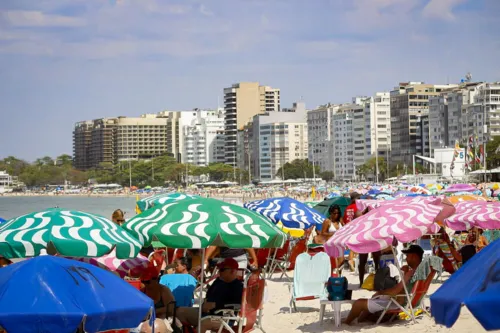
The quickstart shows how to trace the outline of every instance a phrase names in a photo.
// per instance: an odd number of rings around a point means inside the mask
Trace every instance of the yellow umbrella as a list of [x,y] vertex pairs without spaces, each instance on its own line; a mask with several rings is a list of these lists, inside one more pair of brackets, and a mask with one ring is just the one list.
[[494,190],[498,190],[500,187],[499,183],[495,183],[491,188]]

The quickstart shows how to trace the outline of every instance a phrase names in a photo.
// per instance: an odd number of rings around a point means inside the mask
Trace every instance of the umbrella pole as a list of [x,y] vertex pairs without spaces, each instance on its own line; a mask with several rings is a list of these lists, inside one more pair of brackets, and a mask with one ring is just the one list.
[[205,264],[204,265],[205,259],[205,248],[203,248],[202,251],[202,259],[201,257],[202,267],[200,277],[200,288],[199,307],[198,322],[197,331],[199,331],[201,324],[202,311],[203,297],[204,278],[204,274]]
[[407,297],[408,306],[410,310],[410,314],[413,324],[416,324],[413,309],[411,302],[411,300],[408,289],[406,283],[404,279],[404,275],[400,267],[399,261],[397,260],[397,256],[393,246],[391,246],[392,251],[395,259],[394,261],[399,272],[404,289],[406,297]]

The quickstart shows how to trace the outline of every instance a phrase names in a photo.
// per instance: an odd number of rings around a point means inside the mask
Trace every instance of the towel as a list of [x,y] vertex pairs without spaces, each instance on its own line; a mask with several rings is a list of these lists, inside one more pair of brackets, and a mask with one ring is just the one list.
[[436,272],[441,273],[443,268],[442,264],[443,260],[436,256],[426,256],[422,261],[415,271],[413,276],[409,282],[413,283],[419,280],[425,280],[429,276],[432,267]]

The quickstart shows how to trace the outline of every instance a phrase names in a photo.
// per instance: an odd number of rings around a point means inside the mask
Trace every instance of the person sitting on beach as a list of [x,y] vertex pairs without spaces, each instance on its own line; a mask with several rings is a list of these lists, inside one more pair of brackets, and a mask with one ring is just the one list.
[[322,228],[317,234],[314,238],[314,244],[324,244],[341,226],[341,218],[342,218],[340,206],[335,204],[330,206],[328,211],[329,217],[323,221]]
[[[349,325],[356,319],[360,322],[370,314],[373,314],[384,310],[391,302],[391,296],[403,295],[405,292],[403,283],[405,283],[408,291],[412,291],[413,285],[410,281],[413,275],[423,259],[424,251],[419,245],[411,245],[408,249],[402,251],[406,256],[407,265],[403,266],[401,269],[404,273],[404,281],[402,281],[393,287],[388,289],[379,291],[374,294],[371,299],[359,299],[355,301],[349,314],[344,323]],[[405,297],[399,297],[395,300],[400,304],[404,304],[405,300]],[[398,307],[393,303],[388,309],[397,309]]]
[[124,213],[121,209],[116,209],[112,214],[112,221],[116,224],[120,226],[125,222]]
[[[257,269],[258,261],[255,250],[251,248],[243,249],[235,249],[226,247],[222,247],[210,246],[206,252],[205,266],[209,265],[208,264],[208,260],[216,256],[216,250],[219,249],[219,257],[222,259],[231,258],[235,260],[239,265],[239,269],[246,269],[248,265],[252,269]],[[247,252],[251,259],[250,266],[248,261]]]
[[[243,289],[243,282],[237,279],[239,265],[237,261],[232,258],[227,258],[217,265],[220,273],[218,278],[212,284],[207,291],[206,298],[202,306],[202,317],[211,316],[216,316],[216,310],[227,309],[229,305],[241,305]],[[198,326],[198,308],[194,307],[179,307],[177,310],[177,317],[182,323],[186,323],[194,327]],[[210,330],[218,330],[221,325],[221,321],[213,318],[202,318],[201,327],[196,331],[199,333],[204,333]]]
[[168,316],[173,314],[174,303],[175,299],[170,289],[167,287],[159,283],[159,274],[158,269],[150,265],[146,270],[141,277],[141,281],[144,286],[143,290],[145,294],[151,298],[154,302],[155,310],[156,314],[156,318],[164,319]]
[[[444,228],[440,228],[438,235],[431,240],[431,244],[433,245],[433,253],[437,256],[443,259],[443,267],[446,272],[453,274],[459,267],[462,263],[462,256],[459,251],[456,250],[455,245],[451,241],[449,237]],[[466,245],[464,244],[462,247]]]

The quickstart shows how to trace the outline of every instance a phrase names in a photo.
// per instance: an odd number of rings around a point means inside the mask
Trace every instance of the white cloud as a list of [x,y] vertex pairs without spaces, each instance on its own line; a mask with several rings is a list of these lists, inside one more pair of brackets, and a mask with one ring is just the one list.
[[16,10],[12,11],[6,11],[1,14],[9,23],[11,26],[18,27],[76,27],[83,26],[87,23],[84,19],[76,17],[65,16],[61,15],[45,14],[39,11],[27,11]]
[[466,0],[430,0],[428,4],[423,8],[422,15],[426,18],[430,18],[437,19],[446,20],[450,21],[455,20],[455,16],[453,12],[454,7],[464,2]]
[[210,9],[203,4],[201,4],[199,8],[199,12],[203,15],[208,16],[213,16],[214,14]]

